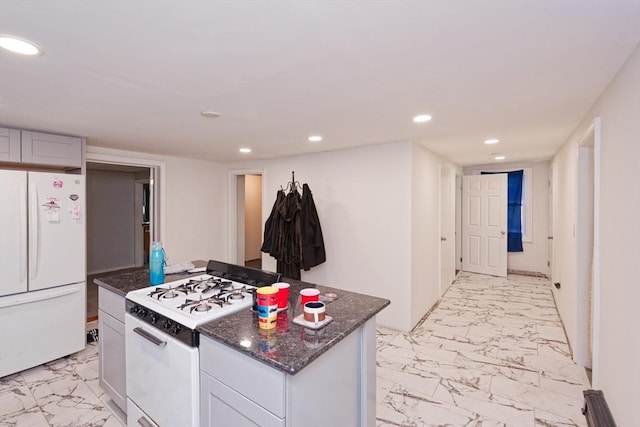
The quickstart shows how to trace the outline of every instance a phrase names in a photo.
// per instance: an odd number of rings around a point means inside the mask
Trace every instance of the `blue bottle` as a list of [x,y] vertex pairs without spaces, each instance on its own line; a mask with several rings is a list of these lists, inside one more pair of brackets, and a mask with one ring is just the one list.
[[158,285],[164,283],[164,267],[166,263],[165,257],[165,253],[161,242],[153,242],[149,260],[150,276],[150,285]]

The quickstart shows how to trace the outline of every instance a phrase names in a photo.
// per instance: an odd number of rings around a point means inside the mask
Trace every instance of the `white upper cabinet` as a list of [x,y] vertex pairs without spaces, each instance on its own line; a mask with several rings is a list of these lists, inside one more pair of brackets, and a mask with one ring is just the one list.
[[20,130],[15,129],[1,128],[0,126],[0,161],[9,162],[21,162],[21,134]]
[[28,131],[21,131],[21,143],[22,163],[49,165],[68,167],[82,167],[82,138]]

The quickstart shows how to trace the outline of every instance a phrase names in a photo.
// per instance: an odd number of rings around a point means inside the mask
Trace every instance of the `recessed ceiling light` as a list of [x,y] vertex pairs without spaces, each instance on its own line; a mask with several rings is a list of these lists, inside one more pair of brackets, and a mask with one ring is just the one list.
[[252,150],[249,148],[241,148],[238,150],[242,153],[250,153]]
[[421,114],[423,115],[418,115],[413,118],[413,121],[416,123],[422,123],[430,121],[432,118],[432,116],[427,114]]
[[43,54],[43,50],[35,44],[26,40],[17,37],[6,35],[0,35],[0,47],[12,52],[23,55],[34,56]]
[[495,155],[494,158],[496,160],[503,160],[507,158],[503,155]]
[[211,111],[201,111],[201,113],[200,113],[203,117],[210,118],[216,118],[220,117],[221,114],[217,112]]
[[323,140],[322,136],[317,135],[313,135],[308,137],[308,141],[313,142],[319,142]]
[[499,143],[498,142],[500,141],[497,139],[488,139],[483,142],[488,145]]

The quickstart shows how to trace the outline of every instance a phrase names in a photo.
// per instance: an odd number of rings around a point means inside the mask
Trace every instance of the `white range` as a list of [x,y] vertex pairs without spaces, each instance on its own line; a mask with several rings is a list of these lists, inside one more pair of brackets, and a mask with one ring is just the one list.
[[253,291],[258,287],[278,282],[279,274],[237,266],[216,261],[208,261],[207,274],[128,292],[126,299],[125,331],[126,359],[127,421],[129,426],[199,426],[199,334],[196,330],[197,326],[243,309],[250,310],[253,304]]

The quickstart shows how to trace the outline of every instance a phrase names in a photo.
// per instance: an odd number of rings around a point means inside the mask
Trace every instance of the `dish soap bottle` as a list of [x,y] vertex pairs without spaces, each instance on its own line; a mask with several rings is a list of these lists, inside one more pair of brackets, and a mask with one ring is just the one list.
[[165,253],[161,242],[157,241],[152,243],[152,247],[150,255],[149,263],[150,273],[150,285],[158,285],[164,283],[164,267],[166,263],[165,258]]

